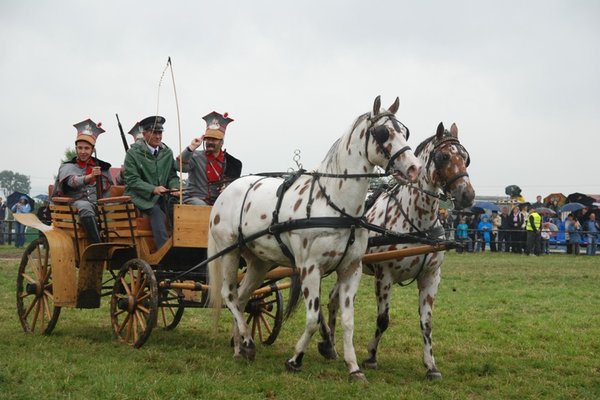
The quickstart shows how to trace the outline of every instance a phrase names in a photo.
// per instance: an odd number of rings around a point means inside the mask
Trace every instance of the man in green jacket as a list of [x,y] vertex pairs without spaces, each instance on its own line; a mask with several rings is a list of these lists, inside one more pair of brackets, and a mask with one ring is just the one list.
[[178,196],[179,183],[172,150],[162,143],[162,136],[164,128],[165,118],[158,116],[150,116],[139,122],[143,133],[143,140],[139,140],[131,146],[127,152],[124,163],[125,195],[131,196],[136,207],[149,216],[155,243],[158,250],[169,238],[165,221],[168,210],[168,198],[162,195],[168,194]]

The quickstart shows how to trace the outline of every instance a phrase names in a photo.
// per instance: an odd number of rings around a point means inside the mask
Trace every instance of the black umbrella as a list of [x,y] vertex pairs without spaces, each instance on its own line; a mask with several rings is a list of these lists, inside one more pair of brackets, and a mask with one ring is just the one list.
[[33,199],[29,196],[26,194],[16,191],[15,191],[7,197],[7,204],[8,208],[12,208],[22,197],[26,197],[27,201],[31,207],[31,210],[33,210],[35,203],[34,199]]
[[581,193],[575,192],[576,193],[569,194],[567,197],[569,203],[580,203],[586,206],[590,207],[595,201],[595,199],[591,197]]

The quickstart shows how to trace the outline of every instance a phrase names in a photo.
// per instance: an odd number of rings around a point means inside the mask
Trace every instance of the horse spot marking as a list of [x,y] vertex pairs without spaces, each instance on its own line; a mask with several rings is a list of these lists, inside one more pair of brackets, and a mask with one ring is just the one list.
[[314,270],[315,266],[314,264],[312,265],[308,268],[308,274],[311,274]]
[[303,292],[304,298],[308,298],[309,294],[309,290],[308,288],[304,288]]
[[251,202],[249,202],[246,207],[245,210],[245,212],[249,212],[248,211],[251,206]]
[[307,248],[308,243],[308,239],[306,238],[304,238],[303,243],[303,248]]
[[264,220],[265,219],[267,218],[267,215],[265,214],[261,214],[260,218]]
[[301,198],[297,200],[294,206],[293,210],[296,211],[297,211],[301,204],[303,200],[302,198]]
[[308,189],[308,185],[305,185],[299,192],[300,196],[301,195]]
[[218,225],[220,221],[220,215],[218,214],[216,214],[213,221],[214,223],[214,225]]
[[262,184],[262,182],[259,183],[258,182],[255,186],[254,184],[253,190],[257,190]]
[[345,307],[348,308],[349,308],[350,304],[350,299],[348,295],[345,300]]
[[312,309],[312,303],[313,305],[312,300],[313,299],[310,299],[308,305],[308,310]]
[[428,294],[426,298],[427,305],[428,304],[430,305],[428,306],[432,306],[434,302],[434,298],[430,295]]
[[314,311],[317,312],[319,311],[319,306],[320,302],[319,297],[316,297],[314,301]]

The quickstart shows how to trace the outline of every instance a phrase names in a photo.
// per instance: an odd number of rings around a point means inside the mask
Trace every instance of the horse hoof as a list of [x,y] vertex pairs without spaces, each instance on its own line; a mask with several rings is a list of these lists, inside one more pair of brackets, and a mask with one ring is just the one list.
[[434,370],[428,370],[426,376],[427,379],[431,381],[440,380],[442,379],[442,374],[436,369],[432,369]]
[[250,344],[242,344],[240,347],[240,351],[239,356],[249,361],[254,361],[255,359],[256,354],[256,350],[255,346],[253,342],[248,343]]
[[296,373],[301,371],[301,366],[294,363],[288,360],[285,363],[286,370],[289,372],[293,372]]
[[321,355],[326,359],[329,360],[333,360],[337,359],[338,356],[334,346],[327,342],[319,342],[318,345],[318,350]]
[[349,381],[352,382],[357,381],[368,382],[366,377],[362,371],[360,370],[356,370],[358,371],[351,372],[349,376]]
[[362,367],[366,369],[374,369],[374,370],[378,369],[378,364],[376,360],[368,359],[367,359],[362,362]]

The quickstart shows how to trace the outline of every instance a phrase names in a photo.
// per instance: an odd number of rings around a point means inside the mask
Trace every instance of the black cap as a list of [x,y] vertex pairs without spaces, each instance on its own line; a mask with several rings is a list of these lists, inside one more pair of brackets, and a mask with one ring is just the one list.
[[166,121],[164,117],[160,116],[151,116],[146,118],[139,122],[139,124],[143,131],[152,131],[161,132],[164,130],[163,125]]

